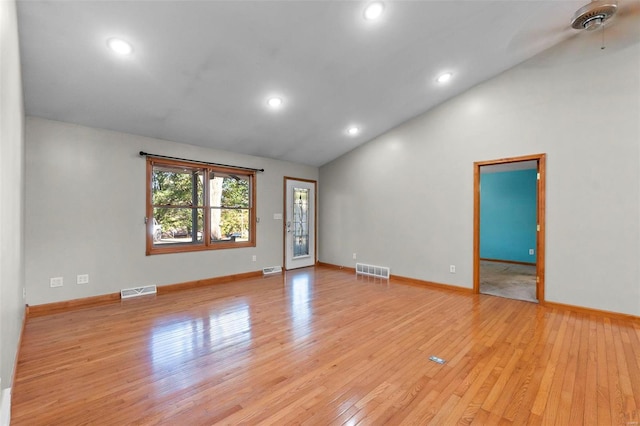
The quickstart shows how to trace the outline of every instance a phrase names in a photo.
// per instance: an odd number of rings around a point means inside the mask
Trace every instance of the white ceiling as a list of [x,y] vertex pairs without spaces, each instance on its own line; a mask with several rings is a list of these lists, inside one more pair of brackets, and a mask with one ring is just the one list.
[[[515,65],[573,34],[567,29],[573,12],[588,1],[541,0],[527,1],[387,1],[382,19],[374,22],[363,20],[364,1],[56,1],[20,0],[18,10],[26,114],[30,115],[236,152],[320,166],[459,93]],[[133,44],[134,53],[125,57],[118,57],[105,46],[109,37],[121,37]],[[271,94],[284,98],[284,106],[277,111],[267,109],[266,102]],[[435,78],[444,71],[455,73],[448,85],[437,85]],[[357,124],[363,131],[354,138],[345,133],[348,126]]]

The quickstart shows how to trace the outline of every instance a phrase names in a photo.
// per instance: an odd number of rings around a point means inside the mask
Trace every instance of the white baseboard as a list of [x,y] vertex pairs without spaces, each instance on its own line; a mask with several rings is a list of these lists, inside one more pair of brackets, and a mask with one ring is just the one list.
[[7,388],[2,390],[0,397],[0,426],[10,426],[11,404],[11,388]]

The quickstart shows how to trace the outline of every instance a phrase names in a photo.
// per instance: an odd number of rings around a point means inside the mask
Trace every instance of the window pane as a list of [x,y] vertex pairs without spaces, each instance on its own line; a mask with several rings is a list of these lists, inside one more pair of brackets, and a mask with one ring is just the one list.
[[210,171],[210,207],[222,207],[249,208],[250,192],[249,176],[245,175],[227,174]]
[[153,200],[152,202],[154,206],[162,205],[181,206],[202,206],[204,202],[203,170],[194,168],[159,166],[154,166],[153,171],[152,180]]
[[309,255],[309,219],[308,215],[309,199],[309,189],[303,188],[294,188],[293,201],[293,257]]
[[211,211],[211,242],[248,241],[250,234],[249,209],[219,209],[213,208]]
[[172,244],[201,243],[204,226],[204,210],[195,208],[154,208],[154,245]]

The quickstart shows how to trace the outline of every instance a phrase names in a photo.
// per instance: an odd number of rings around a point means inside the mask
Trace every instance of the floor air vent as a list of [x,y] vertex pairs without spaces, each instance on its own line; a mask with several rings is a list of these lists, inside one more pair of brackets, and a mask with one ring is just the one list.
[[157,294],[157,289],[156,285],[150,285],[148,286],[140,287],[136,288],[122,289],[121,292],[121,299],[129,298],[134,297],[151,294]]
[[267,267],[263,268],[263,275],[267,275],[276,274],[282,272],[282,270],[281,266],[273,266],[271,267]]
[[386,267],[370,265],[360,263],[356,263],[356,275],[365,275],[388,279],[390,276],[390,268]]

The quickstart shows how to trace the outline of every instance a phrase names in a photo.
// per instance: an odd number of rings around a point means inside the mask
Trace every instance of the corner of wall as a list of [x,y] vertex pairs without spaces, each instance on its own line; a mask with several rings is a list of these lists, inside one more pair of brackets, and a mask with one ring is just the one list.
[[11,406],[11,388],[5,388],[0,395],[0,426],[9,426],[10,422]]
[[0,249],[2,253],[0,264],[0,332],[2,336],[0,343],[0,373],[2,394],[0,404],[0,425],[8,424],[10,413],[10,400],[12,381],[19,344],[21,325],[24,321],[25,314],[23,293],[24,277],[24,254],[25,142],[24,138],[25,126],[24,104],[21,72],[17,13],[15,0],[0,2],[0,87],[0,138],[2,142],[0,161],[0,226],[2,234],[0,238]]

